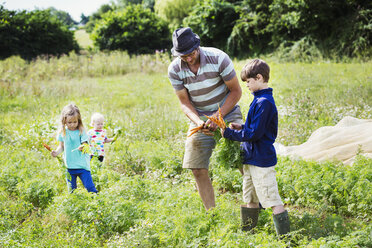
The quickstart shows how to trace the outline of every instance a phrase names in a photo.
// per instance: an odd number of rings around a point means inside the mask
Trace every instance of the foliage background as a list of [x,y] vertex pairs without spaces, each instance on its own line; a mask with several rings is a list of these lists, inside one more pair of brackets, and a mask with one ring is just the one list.
[[[330,59],[334,61],[345,61],[351,58],[367,60],[371,57],[372,5],[371,1],[353,0],[314,0],[266,0],[262,1],[254,0],[203,0],[195,1],[173,0],[117,0],[102,6],[89,17],[82,16],[81,21],[95,43],[91,50],[125,50],[130,54],[145,54],[152,53],[156,50],[171,50],[171,34],[177,27],[190,26],[201,38],[202,46],[215,46],[228,52],[230,56],[242,59],[251,56],[274,55],[284,61],[311,61],[315,59]],[[12,55],[20,55],[24,58],[31,59],[44,54],[61,55],[77,49],[73,36],[68,30],[73,22],[68,14],[51,8],[43,11],[8,11],[1,6],[0,36],[4,42],[0,54],[0,58],[6,58]],[[40,23],[49,23],[48,29]],[[31,26],[25,30],[20,27]]]

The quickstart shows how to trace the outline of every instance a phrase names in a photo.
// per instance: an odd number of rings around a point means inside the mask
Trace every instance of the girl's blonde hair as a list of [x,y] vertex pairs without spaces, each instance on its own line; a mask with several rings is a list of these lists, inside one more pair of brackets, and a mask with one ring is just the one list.
[[104,116],[100,113],[97,112],[95,113],[91,116],[91,124],[89,125],[93,126],[95,121],[100,120],[104,120]]
[[76,116],[78,120],[78,128],[81,135],[84,129],[84,128],[79,108],[74,104],[69,104],[63,108],[61,115],[61,131],[64,137],[66,135],[66,131],[65,129],[67,116],[68,117]]

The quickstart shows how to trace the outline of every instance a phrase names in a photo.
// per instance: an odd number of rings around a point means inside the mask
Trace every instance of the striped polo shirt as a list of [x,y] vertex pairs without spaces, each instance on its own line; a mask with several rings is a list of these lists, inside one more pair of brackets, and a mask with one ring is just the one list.
[[171,83],[175,90],[178,91],[186,88],[189,94],[190,100],[193,105],[200,115],[206,114],[210,114],[217,110],[218,106],[222,106],[230,92],[224,81],[230,81],[236,74],[233,64],[228,55],[219,49],[208,47],[200,47],[200,66],[196,75],[190,70],[186,62],[182,61],[178,56],[168,67],[168,76]]

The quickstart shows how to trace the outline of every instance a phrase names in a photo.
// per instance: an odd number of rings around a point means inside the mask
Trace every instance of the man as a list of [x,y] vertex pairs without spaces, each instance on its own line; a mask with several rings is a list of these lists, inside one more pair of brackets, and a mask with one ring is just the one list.
[[215,207],[215,200],[214,191],[211,180],[208,173],[209,161],[215,142],[212,136],[217,127],[216,124],[207,119],[204,115],[217,115],[219,106],[225,121],[242,123],[242,116],[239,105],[236,105],[240,98],[242,93],[232,62],[227,54],[218,49],[209,47],[200,47],[200,39],[198,35],[194,34],[190,27],[176,29],[172,36],[173,45],[172,54],[178,57],[168,66],[168,76],[178,98],[183,112],[190,120],[189,132],[193,128],[202,126],[202,130],[186,138],[185,152],[183,164],[183,168],[191,169],[196,181],[199,194],[206,210]]

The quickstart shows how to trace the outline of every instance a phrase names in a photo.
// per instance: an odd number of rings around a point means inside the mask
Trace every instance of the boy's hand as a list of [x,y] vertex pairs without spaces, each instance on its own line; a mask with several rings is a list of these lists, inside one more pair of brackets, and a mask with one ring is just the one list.
[[237,130],[241,130],[242,129],[242,125],[238,123],[230,123],[229,128],[232,129]]

